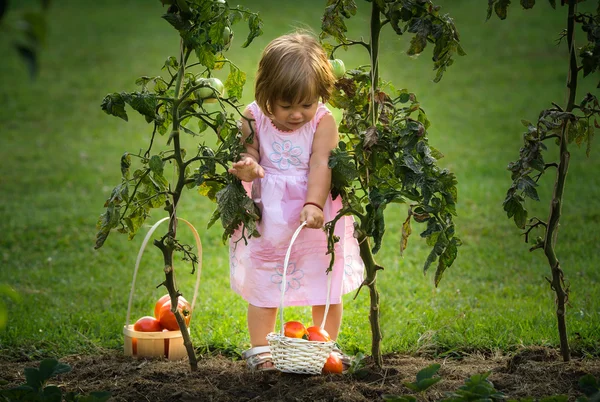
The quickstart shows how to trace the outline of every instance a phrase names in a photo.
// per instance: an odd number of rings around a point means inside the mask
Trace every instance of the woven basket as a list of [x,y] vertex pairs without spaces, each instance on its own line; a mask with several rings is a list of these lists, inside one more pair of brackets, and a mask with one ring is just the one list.
[[[281,329],[279,333],[273,332],[268,334],[267,338],[271,351],[273,362],[276,369],[283,372],[301,374],[321,374],[323,366],[333,349],[335,342],[331,341],[326,342],[310,341],[299,338],[292,338],[284,336],[284,297],[286,281],[286,276],[292,245],[302,229],[307,223],[303,222],[293,235],[285,257],[282,279],[282,289],[279,309]],[[331,276],[328,274],[327,295],[326,305],[323,320],[320,327],[324,328],[329,308],[330,299]]]
[[[164,357],[170,360],[178,360],[187,357],[187,352],[184,345],[182,331],[146,332],[135,331],[130,323],[130,316],[135,285],[138,270],[142,255],[151,236],[160,224],[170,218],[167,217],[160,220],[153,225],[148,232],[140,248],[137,258],[135,266],[129,298],[126,319],[126,323],[123,328],[124,340],[124,355],[138,358],[153,357]],[[191,311],[193,312],[195,303],[197,296],[199,287],[202,262],[202,245],[197,231],[191,223],[186,220],[181,218],[176,218],[180,221],[184,222],[191,230],[196,241],[198,262],[197,271],[197,275],[194,292],[191,305]]]

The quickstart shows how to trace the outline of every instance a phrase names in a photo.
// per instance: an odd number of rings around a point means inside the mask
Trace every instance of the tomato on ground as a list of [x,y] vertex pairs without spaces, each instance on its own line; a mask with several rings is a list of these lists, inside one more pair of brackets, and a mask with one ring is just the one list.
[[327,331],[323,329],[318,326],[312,326],[307,328],[308,336],[308,340],[311,341],[316,341],[327,342],[331,340],[331,338],[327,332]]
[[154,317],[148,316],[144,316],[136,321],[133,327],[134,331],[147,332],[159,332],[163,330],[160,321]]
[[331,352],[322,370],[323,373],[340,374],[343,372],[343,364],[341,359],[337,353]]

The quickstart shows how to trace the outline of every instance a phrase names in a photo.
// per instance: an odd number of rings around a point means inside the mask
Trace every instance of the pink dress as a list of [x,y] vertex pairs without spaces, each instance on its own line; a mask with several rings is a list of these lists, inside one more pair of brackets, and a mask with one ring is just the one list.
[[[321,118],[331,112],[321,102],[313,120],[293,132],[280,132],[254,102],[248,106],[255,120],[256,132],[260,147],[260,165],[264,168],[265,178],[253,180],[251,196],[262,212],[262,218],[258,226],[261,237],[248,239],[247,245],[241,237],[241,227],[230,239],[230,278],[231,288],[251,304],[260,307],[278,307],[280,304],[284,258],[292,236],[301,223],[299,217],[305,201],[310,156],[314,134]],[[327,270],[331,257],[327,253],[326,233],[322,230],[303,228],[293,245],[286,276],[286,287],[284,305],[325,305],[327,296]],[[360,256],[357,240],[353,236],[353,217],[345,216],[336,223],[335,234],[341,239],[336,244],[330,296],[330,304],[341,303],[341,296],[358,288],[363,279],[364,266]],[[342,207],[340,197],[334,200],[329,196],[324,207],[325,222],[331,221]]]

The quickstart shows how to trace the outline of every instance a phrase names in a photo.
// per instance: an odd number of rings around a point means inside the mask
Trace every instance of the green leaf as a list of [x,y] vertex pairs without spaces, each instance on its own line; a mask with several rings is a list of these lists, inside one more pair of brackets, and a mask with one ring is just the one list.
[[181,31],[189,29],[191,26],[189,20],[182,18],[181,14],[177,13],[167,13],[163,15],[162,14],[162,18],[175,28],[176,30]]
[[421,392],[426,390],[438,382],[442,379],[441,377],[438,377],[434,378],[429,378],[413,383],[404,383],[405,386],[410,389],[414,391]]
[[247,195],[245,190],[239,181],[236,180],[223,188],[216,194],[218,214],[224,229],[223,241],[226,241],[240,225],[244,225],[246,234],[258,238],[259,234],[256,228],[256,222],[260,217],[260,212],[255,204]]
[[516,182],[517,188],[523,191],[525,195],[539,202],[539,197],[536,189],[534,188],[538,186],[536,182],[527,175],[524,175]]
[[506,212],[508,218],[514,217],[515,225],[521,229],[524,229],[527,221],[527,211],[523,205],[524,199],[513,191],[509,191],[506,198],[503,203],[503,207]]
[[248,20],[248,24],[249,32],[246,40],[242,46],[244,48],[248,47],[252,41],[263,33],[262,29],[263,23],[257,14],[252,14]]
[[429,379],[436,375],[439,370],[441,366],[441,365],[437,363],[434,363],[421,370],[417,373],[416,378],[417,382],[419,382],[425,379]]
[[214,69],[217,58],[212,48],[209,43],[205,43],[201,45],[203,46],[196,47],[195,50],[196,55],[200,63],[201,64],[209,69]]
[[113,93],[105,96],[101,104],[101,108],[105,113],[121,118],[126,121],[128,121],[128,117],[125,108],[125,101],[122,96],[118,93]]
[[29,368],[24,368],[24,373],[26,380],[26,384],[34,390],[37,391],[41,389],[44,384],[46,380],[41,374],[39,370],[36,368],[27,367]]
[[411,56],[415,55],[419,55],[425,49],[427,42],[427,37],[423,35],[417,35],[412,38],[410,42],[410,46],[407,52],[407,55]]
[[152,172],[157,175],[162,176],[164,171],[164,163],[162,159],[159,155],[154,155],[150,158],[149,162],[149,166]]
[[246,74],[239,69],[234,65],[230,63],[230,71],[228,76],[224,85],[227,91],[228,97],[233,97],[238,99],[242,98],[243,88],[246,82]]
[[593,375],[588,373],[581,377],[578,382],[579,386],[586,396],[590,397],[596,393],[600,392],[600,384],[597,380]]
[[43,394],[42,399],[44,402],[61,402],[62,400],[62,392],[60,388],[58,386],[50,385],[51,386],[47,386],[43,389],[42,396]]
[[533,8],[535,4],[535,0],[520,0],[520,2],[521,6],[525,9],[529,9]]
[[118,226],[120,215],[120,207],[116,205],[112,201],[108,203],[106,211],[102,214],[101,214],[96,226],[98,230],[96,237],[95,249],[99,248],[103,245],[111,230],[112,229]]
[[42,378],[44,382],[56,375],[69,372],[71,371],[71,367],[67,364],[61,363],[54,359],[44,359],[40,364],[39,370]]
[[104,402],[108,401],[111,397],[112,396],[111,392],[105,391],[101,391],[103,392],[92,392],[88,395],[78,395],[76,400],[78,401],[76,402]]
[[145,117],[147,122],[150,122],[156,119],[156,112],[157,102],[156,95],[146,91],[141,92],[123,93],[121,95],[124,100],[135,110],[141,114]]
[[511,2],[510,0],[498,0],[494,6],[494,10],[497,16],[502,20],[506,19],[507,15],[507,9]]
[[383,400],[389,402],[416,402],[417,398],[411,395],[398,396],[394,395],[387,394],[383,394],[382,397]]
[[125,152],[122,156],[120,162],[121,173],[123,178],[128,179],[130,176],[129,171],[131,164],[131,157],[129,153]]

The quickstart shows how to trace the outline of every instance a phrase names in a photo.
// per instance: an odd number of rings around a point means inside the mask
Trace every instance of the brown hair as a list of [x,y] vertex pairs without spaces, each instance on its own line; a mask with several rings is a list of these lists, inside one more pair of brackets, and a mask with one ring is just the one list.
[[294,103],[320,98],[325,102],[329,99],[335,80],[326,53],[315,37],[305,33],[293,33],[276,38],[270,42],[263,51],[259,64],[255,82],[255,98],[258,105],[266,114],[271,114],[271,107],[278,100]]

